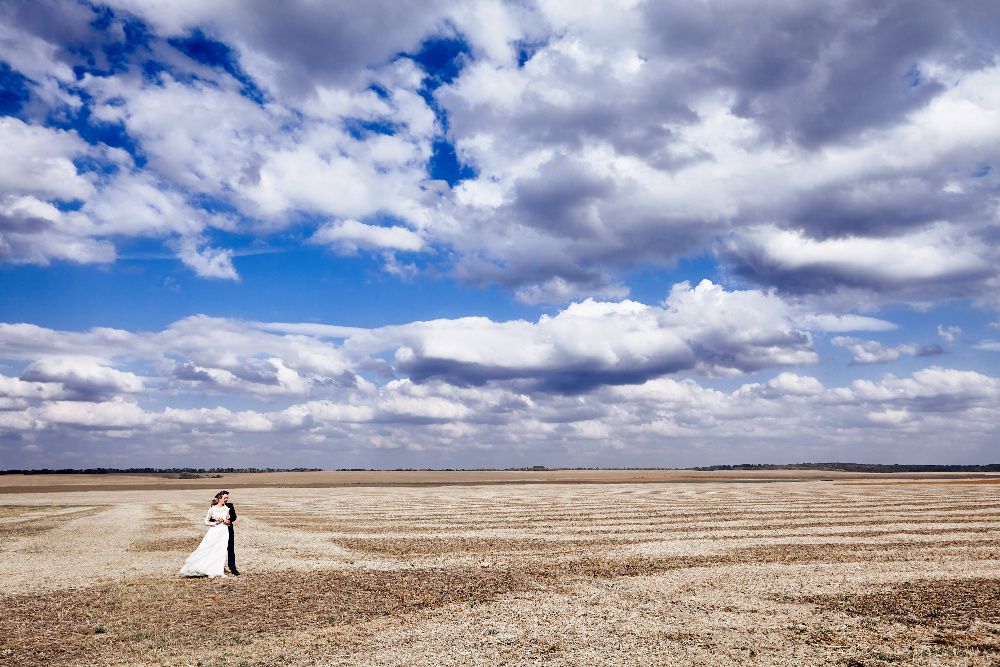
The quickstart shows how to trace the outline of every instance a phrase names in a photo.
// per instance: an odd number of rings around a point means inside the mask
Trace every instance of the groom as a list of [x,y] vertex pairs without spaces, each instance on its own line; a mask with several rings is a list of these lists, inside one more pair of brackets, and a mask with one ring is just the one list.
[[223,490],[221,500],[229,510],[229,518],[224,522],[228,527],[228,568],[231,574],[238,577],[240,574],[236,567],[234,541],[234,529],[232,524],[237,520],[237,515],[233,503],[229,502],[229,492]]

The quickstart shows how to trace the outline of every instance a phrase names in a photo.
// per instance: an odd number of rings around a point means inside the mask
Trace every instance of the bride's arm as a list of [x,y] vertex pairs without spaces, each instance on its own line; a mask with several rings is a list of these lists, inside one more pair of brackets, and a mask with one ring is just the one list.
[[204,524],[208,526],[212,526],[216,525],[216,521],[212,517],[212,513],[210,508],[204,520]]

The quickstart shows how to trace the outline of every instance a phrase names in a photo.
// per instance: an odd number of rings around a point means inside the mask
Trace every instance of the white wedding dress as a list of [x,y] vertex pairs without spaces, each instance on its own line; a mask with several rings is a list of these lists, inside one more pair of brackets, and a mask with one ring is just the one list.
[[206,576],[211,578],[225,576],[224,571],[227,558],[227,551],[229,534],[228,526],[223,523],[215,524],[216,519],[229,519],[229,508],[224,505],[216,505],[210,508],[203,522],[210,527],[199,546],[187,559],[178,573],[183,576],[195,577]]

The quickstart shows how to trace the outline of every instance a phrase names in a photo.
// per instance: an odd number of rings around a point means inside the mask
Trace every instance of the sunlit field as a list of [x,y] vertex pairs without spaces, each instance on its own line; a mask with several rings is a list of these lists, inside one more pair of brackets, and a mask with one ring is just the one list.
[[0,494],[0,664],[407,665],[993,665],[1000,661],[1000,488],[991,481],[851,479],[841,476],[832,481],[732,481],[287,488],[231,488],[240,517],[236,527],[239,579],[184,579],[174,575],[204,533],[201,523],[215,488],[22,493]]

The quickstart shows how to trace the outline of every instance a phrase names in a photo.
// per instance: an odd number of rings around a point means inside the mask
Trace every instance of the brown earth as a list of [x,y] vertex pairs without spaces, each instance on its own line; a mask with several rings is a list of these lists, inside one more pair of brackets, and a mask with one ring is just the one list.
[[706,481],[698,484],[616,483],[604,478],[600,484],[491,484],[301,488],[242,488],[232,494],[240,515],[236,528],[241,577],[210,580],[177,578],[176,570],[201,539],[207,502],[204,490],[106,488],[102,491],[4,495],[0,518],[0,664],[23,665],[642,665],[993,665],[1000,661],[1000,501],[989,485],[864,484],[813,480],[758,483]]

